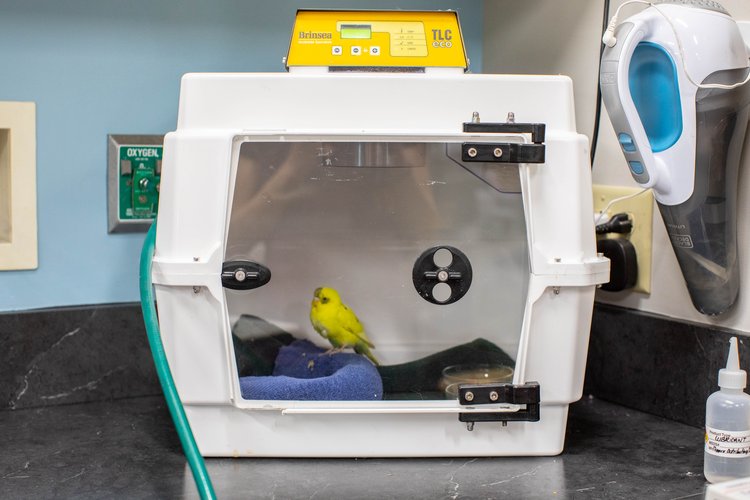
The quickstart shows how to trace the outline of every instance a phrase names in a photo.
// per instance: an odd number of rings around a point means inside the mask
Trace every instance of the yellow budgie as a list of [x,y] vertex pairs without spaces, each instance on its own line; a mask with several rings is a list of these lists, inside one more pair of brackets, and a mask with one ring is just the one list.
[[311,306],[310,317],[313,327],[320,335],[329,340],[334,349],[339,351],[348,348],[353,348],[356,352],[369,358],[376,365],[380,364],[370,350],[375,347],[366,336],[362,325],[353,311],[343,303],[337,291],[327,287],[322,287],[315,290]]

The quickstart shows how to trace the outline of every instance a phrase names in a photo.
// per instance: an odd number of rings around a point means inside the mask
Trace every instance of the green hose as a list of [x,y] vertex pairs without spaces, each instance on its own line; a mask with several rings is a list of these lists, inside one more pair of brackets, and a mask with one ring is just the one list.
[[142,310],[148,339],[163,392],[187,460],[191,469],[198,492],[202,499],[217,499],[203,459],[199,451],[177,391],[166,357],[159,329],[151,278],[152,266],[155,244],[156,222],[154,222],[148,232],[141,252],[140,269],[140,290]]

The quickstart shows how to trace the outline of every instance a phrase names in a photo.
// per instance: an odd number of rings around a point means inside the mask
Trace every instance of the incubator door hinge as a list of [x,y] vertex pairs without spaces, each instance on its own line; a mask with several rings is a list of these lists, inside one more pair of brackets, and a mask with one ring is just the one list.
[[531,144],[517,143],[463,143],[462,148],[462,161],[467,162],[525,163],[545,163],[545,124],[533,123],[489,123],[467,122],[463,124],[463,133],[484,133],[513,134],[526,133],[531,135]]
[[480,413],[459,413],[459,421],[467,423],[470,430],[475,422],[498,422],[523,421],[536,422],[540,420],[540,386],[538,382],[529,382],[521,385],[505,384],[460,384],[458,392],[458,401],[463,406],[474,406],[492,404],[506,404],[519,405],[524,408],[514,412]]

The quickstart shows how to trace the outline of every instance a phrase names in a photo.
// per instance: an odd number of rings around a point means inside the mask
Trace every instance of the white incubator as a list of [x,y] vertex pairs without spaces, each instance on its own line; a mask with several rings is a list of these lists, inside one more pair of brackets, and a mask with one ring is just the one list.
[[177,129],[165,137],[153,278],[164,345],[178,391],[203,456],[365,457],[552,455],[562,452],[569,404],[581,397],[595,287],[609,279],[609,261],[596,253],[587,137],[576,133],[571,79],[566,77],[470,74],[455,12],[299,11],[283,73],[189,74],[182,79]]

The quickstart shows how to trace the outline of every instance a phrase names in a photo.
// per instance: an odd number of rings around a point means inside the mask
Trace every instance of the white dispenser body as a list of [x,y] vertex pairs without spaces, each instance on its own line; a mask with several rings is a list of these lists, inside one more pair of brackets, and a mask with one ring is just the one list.
[[[557,76],[472,75],[428,70],[426,74],[194,74],[183,77],[177,130],[166,135],[153,277],[163,340],[176,385],[201,452],[206,456],[362,457],[552,455],[563,451],[568,405],[581,397],[595,287],[609,279],[609,261],[596,254],[587,139],[575,131],[571,80]],[[323,273],[349,289],[347,301],[362,318],[368,318],[368,332],[384,365],[409,361],[478,336],[470,328],[502,347],[515,361],[514,385],[536,380],[540,387],[540,420],[536,422],[478,423],[470,433],[458,413],[514,411],[513,405],[462,406],[455,400],[311,401],[251,400],[242,398],[231,328],[241,313],[260,314],[298,336],[325,345],[307,322],[309,298]],[[474,227],[454,194],[435,195],[432,210],[446,210],[445,203],[457,205],[450,221],[461,221],[454,240],[473,248],[475,289],[453,305],[439,306],[422,301],[404,274],[381,265],[392,254],[396,270],[424,239],[450,237],[450,224],[423,238],[384,229],[379,218],[366,228],[343,217],[307,233],[312,266],[298,263],[304,239],[293,241],[295,223],[303,233],[312,204],[293,212],[274,209],[294,193],[285,187],[265,201],[268,190],[238,189],[240,175],[252,163],[242,149],[285,147],[305,151],[313,144],[415,144],[424,151],[424,171],[411,177],[418,194],[457,183],[475,207],[490,207],[496,212],[482,212]],[[463,133],[462,128],[475,111],[484,122],[504,122],[511,111],[518,121],[546,124],[546,161],[539,164],[517,164],[521,193],[485,204],[496,193],[486,181],[455,180],[447,157],[464,143],[528,143],[525,134]],[[226,242],[237,242],[239,213],[246,191],[259,195],[257,207],[248,201],[246,254],[273,264],[270,284],[243,295],[222,288],[222,263],[234,257]],[[330,192],[341,192],[342,185],[368,181],[379,194],[387,193],[384,169],[361,172],[337,169],[328,178]],[[352,218],[383,207],[369,199],[365,188],[351,208]],[[481,221],[506,220],[507,236],[483,233]],[[411,220],[406,213],[394,213],[393,221],[418,228],[424,214]],[[345,251],[346,242],[369,256],[356,265],[357,252]],[[270,172],[279,166],[271,161],[259,170],[287,186]],[[311,186],[322,179],[308,174],[299,181]],[[316,233],[337,235],[339,246]],[[453,165],[472,180],[482,176]],[[510,253],[493,255],[506,241]],[[509,279],[483,280],[491,272]],[[322,208],[336,201],[320,199]],[[261,222],[272,219],[275,225],[264,227]]]

